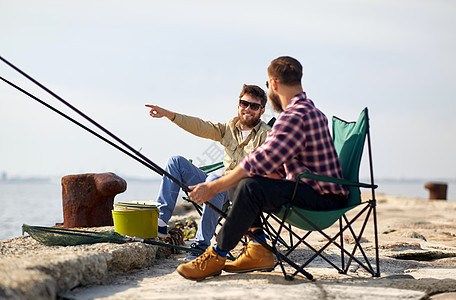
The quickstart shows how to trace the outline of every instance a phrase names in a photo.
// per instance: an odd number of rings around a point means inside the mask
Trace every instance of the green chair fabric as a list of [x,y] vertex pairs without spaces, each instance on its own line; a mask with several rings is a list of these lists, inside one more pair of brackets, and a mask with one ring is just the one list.
[[201,170],[207,174],[222,168],[224,166],[223,162],[219,162],[217,163],[200,167]]
[[[359,182],[359,170],[366,137],[368,128],[368,121],[367,108],[362,111],[357,121],[358,122],[346,122],[333,116],[333,135],[334,145],[341,164],[344,179],[357,183]],[[350,196],[348,200],[348,205],[352,205],[359,204],[361,201],[359,187],[355,186],[349,186],[350,192]]]

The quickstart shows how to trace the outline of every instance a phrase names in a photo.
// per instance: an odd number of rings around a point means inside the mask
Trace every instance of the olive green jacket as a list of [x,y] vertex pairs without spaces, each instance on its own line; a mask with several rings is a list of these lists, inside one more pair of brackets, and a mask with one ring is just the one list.
[[234,117],[226,123],[213,123],[199,118],[176,113],[173,122],[174,123],[183,129],[197,136],[213,140],[219,142],[225,147],[224,158],[223,162],[225,167],[225,172],[228,172],[234,169],[246,155],[250,153],[264,142],[271,129],[266,123],[261,120],[252,130],[245,140],[242,139],[241,131],[238,126],[239,117]]

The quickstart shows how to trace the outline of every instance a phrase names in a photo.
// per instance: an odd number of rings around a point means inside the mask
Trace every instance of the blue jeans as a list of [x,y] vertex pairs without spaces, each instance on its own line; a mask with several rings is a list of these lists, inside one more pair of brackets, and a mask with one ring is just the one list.
[[[172,156],[168,161],[166,165],[165,170],[174,177],[189,186],[195,185],[199,183],[213,181],[221,176],[213,174],[208,175],[195,166],[182,156]],[[179,186],[166,176],[163,176],[157,200],[159,203],[159,216],[166,224],[171,217],[176,204],[180,189]],[[201,218],[196,235],[196,243],[201,247],[206,248],[211,245],[211,240],[215,232],[219,215],[214,211],[203,204],[203,209]],[[223,206],[228,199],[228,192],[221,192],[208,201],[221,210]]]

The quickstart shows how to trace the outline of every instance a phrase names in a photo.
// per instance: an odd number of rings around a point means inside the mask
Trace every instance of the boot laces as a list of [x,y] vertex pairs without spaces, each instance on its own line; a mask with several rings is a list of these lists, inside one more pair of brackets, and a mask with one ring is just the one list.
[[214,254],[210,252],[206,251],[201,255],[199,257],[192,261],[192,264],[196,266],[195,267],[201,270],[204,270],[207,266],[209,260],[214,257],[217,259],[218,258],[218,254]]
[[244,255],[247,255],[248,248],[248,244],[246,244],[241,250],[241,252],[238,257],[239,258],[240,258]]

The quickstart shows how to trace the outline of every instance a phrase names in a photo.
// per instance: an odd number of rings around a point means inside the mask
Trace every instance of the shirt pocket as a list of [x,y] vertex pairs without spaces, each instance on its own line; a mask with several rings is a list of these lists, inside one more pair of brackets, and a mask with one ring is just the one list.
[[239,146],[237,142],[233,140],[232,140],[228,142],[230,143],[226,143],[226,145],[224,145],[226,149],[225,153],[226,152],[230,157],[234,157],[233,156],[237,150],[238,146]]
[[250,142],[246,145],[245,145],[244,149],[243,149],[246,154],[248,154],[252,152],[256,148],[253,143]]

